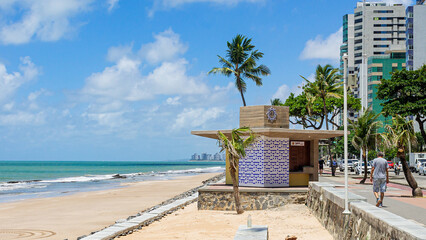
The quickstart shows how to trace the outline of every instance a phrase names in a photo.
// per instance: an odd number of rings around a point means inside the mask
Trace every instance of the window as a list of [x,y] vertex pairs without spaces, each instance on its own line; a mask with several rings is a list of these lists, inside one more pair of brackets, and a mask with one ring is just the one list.
[[377,34],[390,34],[393,32],[391,31],[375,31],[372,33]]
[[355,31],[358,30],[362,29],[362,25],[357,25],[359,26],[355,26],[354,29]]
[[354,57],[361,57],[362,55],[362,53],[358,53],[354,54]]
[[358,12],[357,11],[354,15],[355,17],[362,16],[362,11]]
[[393,10],[375,10],[372,12],[377,13],[393,13]]
[[362,62],[362,60],[355,60],[355,62],[353,63],[357,64],[361,64]]
[[362,39],[358,39],[354,41],[354,44],[362,43]]
[[374,55],[383,55],[386,53],[384,52],[373,52]]
[[368,94],[368,98],[371,99],[373,98],[373,94],[369,93],[371,94]]
[[374,17],[373,20],[379,20],[379,17]]
[[377,67],[377,72],[383,72],[383,67]]
[[396,67],[392,67],[392,72],[394,72],[399,69]]
[[390,46],[388,45],[373,45],[374,48],[387,48]]
[[358,47],[354,47],[354,51],[361,50],[362,50],[362,46],[356,46]]
[[354,34],[355,37],[359,37],[362,36],[362,32],[358,32]]
[[361,23],[362,22],[362,18],[358,18],[360,19],[357,19],[353,22],[356,24],[357,23]]

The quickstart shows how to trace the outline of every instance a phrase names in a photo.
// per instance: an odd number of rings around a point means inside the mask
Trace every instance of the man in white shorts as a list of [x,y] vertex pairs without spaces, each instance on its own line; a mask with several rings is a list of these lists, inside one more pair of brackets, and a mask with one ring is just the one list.
[[[382,157],[384,156],[383,152],[378,152],[377,157],[373,161],[371,172],[370,179],[373,183],[373,191],[376,198],[376,205],[377,207],[381,207],[383,206],[383,202],[384,194],[386,191],[386,184],[389,183],[388,165],[387,160]],[[380,200],[379,197],[379,191],[380,193]]]

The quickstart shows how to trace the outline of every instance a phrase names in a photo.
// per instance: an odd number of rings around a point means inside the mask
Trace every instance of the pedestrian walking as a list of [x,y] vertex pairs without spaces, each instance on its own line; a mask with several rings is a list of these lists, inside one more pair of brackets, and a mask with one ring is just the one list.
[[389,167],[386,159],[383,158],[384,156],[383,152],[379,152],[378,151],[377,156],[373,161],[371,172],[370,179],[373,183],[373,191],[376,198],[376,206],[378,207],[382,207],[383,205],[384,194],[386,191],[386,184],[389,183],[389,173],[388,169]]
[[337,166],[337,162],[334,160],[332,160],[331,164],[332,176],[335,176],[335,174]]
[[324,165],[324,160],[321,158],[319,161],[319,171],[321,176],[322,176]]

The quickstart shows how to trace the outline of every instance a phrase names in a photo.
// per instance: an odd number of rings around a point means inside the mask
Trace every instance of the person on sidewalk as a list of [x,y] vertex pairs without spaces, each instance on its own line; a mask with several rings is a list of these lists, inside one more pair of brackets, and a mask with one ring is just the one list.
[[324,165],[324,160],[321,158],[319,161],[319,168],[320,176],[322,176]]
[[332,172],[332,176],[335,176],[335,174],[337,166],[337,162],[334,160],[332,160],[331,165]]
[[[386,159],[383,158],[384,156],[383,152],[379,152],[378,151],[377,156],[373,161],[371,172],[370,179],[373,183],[373,191],[376,198],[376,206],[378,207],[382,207],[383,205],[384,194],[386,191],[386,184],[389,183],[389,174],[388,169],[389,167]],[[380,193],[380,199],[379,196],[379,191]]]

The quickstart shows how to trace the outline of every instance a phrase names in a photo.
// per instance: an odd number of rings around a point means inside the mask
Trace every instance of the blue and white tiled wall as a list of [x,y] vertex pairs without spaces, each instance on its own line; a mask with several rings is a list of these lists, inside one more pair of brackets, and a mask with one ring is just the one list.
[[289,186],[289,138],[272,138],[264,136],[260,136],[257,142],[247,149],[246,150],[246,158],[240,159],[239,166],[239,186],[264,187],[285,187]]

